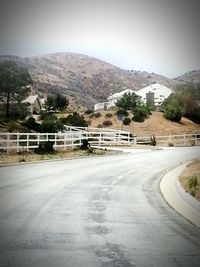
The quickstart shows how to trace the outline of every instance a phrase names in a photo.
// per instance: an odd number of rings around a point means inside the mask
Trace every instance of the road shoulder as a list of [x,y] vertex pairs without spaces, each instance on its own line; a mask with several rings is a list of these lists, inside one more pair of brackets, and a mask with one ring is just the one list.
[[200,228],[200,202],[194,198],[188,193],[187,194],[181,185],[179,179],[179,177],[182,172],[186,167],[188,163],[186,163],[179,166],[165,174],[160,183],[160,186],[161,192],[163,196],[170,206],[175,209],[175,210],[189,221],[195,225]]

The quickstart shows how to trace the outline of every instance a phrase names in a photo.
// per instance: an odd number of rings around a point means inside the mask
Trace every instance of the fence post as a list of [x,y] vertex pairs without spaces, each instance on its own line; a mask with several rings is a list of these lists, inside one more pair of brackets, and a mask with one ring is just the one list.
[[196,147],[198,145],[198,141],[197,134],[195,134],[194,141]]
[[26,150],[29,151],[29,133],[27,133],[27,143]]
[[7,153],[9,153],[10,141],[10,135],[11,134],[7,133]]
[[101,131],[99,134],[98,147],[102,146],[101,145]]
[[56,133],[54,133],[54,139],[55,143],[54,144],[55,150],[57,150],[57,138],[58,134]]
[[137,145],[137,137],[135,135],[134,140],[134,145]]
[[17,135],[17,152],[19,152],[19,133],[15,134]]
[[66,133],[64,133],[64,150],[66,150]]
[[40,133],[38,133],[37,136],[37,143],[39,148],[39,145],[40,141],[38,140],[40,140],[39,136],[40,138]]
[[128,133],[128,144],[130,144],[130,133]]
[[186,144],[186,136],[185,132],[183,136],[184,138],[184,147]]

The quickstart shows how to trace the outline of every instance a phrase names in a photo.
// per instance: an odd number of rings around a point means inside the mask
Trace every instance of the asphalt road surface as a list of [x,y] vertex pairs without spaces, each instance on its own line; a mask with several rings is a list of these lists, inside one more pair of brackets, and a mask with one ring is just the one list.
[[126,267],[139,266],[144,267],[149,266],[168,267],[174,266],[200,267],[200,230],[177,213],[165,202],[159,190],[159,183],[162,176],[165,172],[181,163],[200,156],[200,150],[196,148],[180,148],[167,150],[149,151],[132,154],[125,154],[112,156],[28,164],[0,168],[0,266],[39,267],[67,267],[79,267],[83,266],[90,267]]

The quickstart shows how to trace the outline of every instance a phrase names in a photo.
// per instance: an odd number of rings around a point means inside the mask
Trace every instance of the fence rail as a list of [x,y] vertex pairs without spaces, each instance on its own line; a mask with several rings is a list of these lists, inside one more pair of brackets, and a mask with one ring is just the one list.
[[[97,128],[90,128],[72,127],[70,126],[66,132],[62,133],[0,133],[0,151],[12,152],[16,151],[18,152],[38,148],[39,144],[43,142],[50,141],[54,142],[54,150],[65,150],[69,147],[73,148],[78,146],[79,148],[82,144],[84,139],[88,140],[90,145],[99,146],[105,146],[122,145],[129,146],[133,144],[151,144],[151,137],[148,136],[144,137],[138,137],[131,135],[131,133],[125,131]],[[155,136],[156,141],[157,145],[162,146],[183,146],[200,145],[200,133],[196,133],[192,134],[175,135],[165,136]]]

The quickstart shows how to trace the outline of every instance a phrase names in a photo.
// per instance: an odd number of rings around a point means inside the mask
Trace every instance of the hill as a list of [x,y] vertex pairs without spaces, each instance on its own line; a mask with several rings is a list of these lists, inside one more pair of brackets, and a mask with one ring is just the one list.
[[143,72],[131,70],[131,71],[121,69],[115,66],[95,58],[84,55],[73,53],[57,53],[53,54],[45,55],[35,57],[23,58],[12,56],[4,56],[0,57],[0,60],[12,59],[27,67],[32,78],[33,79],[34,87],[41,96],[48,92],[49,93],[61,92],[63,94],[69,97],[75,106],[82,106],[90,109],[95,103],[106,100],[106,98],[114,93],[122,91],[125,88],[136,90],[156,82],[171,87],[176,83],[176,81],[160,75],[143,71]]
[[174,79],[177,81],[185,83],[188,82],[196,83],[200,83],[200,70],[193,70],[191,71],[186,73],[180,76],[179,76],[176,78]]
[[[159,112],[152,112],[152,115],[142,123],[134,122],[130,122],[132,123],[128,126],[123,126],[123,130],[128,131],[139,136],[149,136],[153,134],[157,135],[157,136],[161,135],[161,136],[165,135],[167,136],[171,134],[173,135],[177,134],[190,133],[200,132],[200,125],[194,123],[188,119],[184,117],[183,116],[180,123],[179,123],[168,120],[163,117],[163,113]],[[122,129],[122,122],[115,116],[115,112],[113,111],[102,111],[100,117],[91,119],[88,115],[86,119],[90,121],[91,122],[90,127],[97,127],[100,125],[102,125],[105,120],[111,120],[112,124],[111,128],[116,129]],[[106,117],[107,112],[108,113],[112,114],[110,118],[108,119]]]

